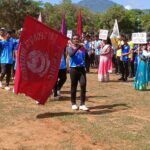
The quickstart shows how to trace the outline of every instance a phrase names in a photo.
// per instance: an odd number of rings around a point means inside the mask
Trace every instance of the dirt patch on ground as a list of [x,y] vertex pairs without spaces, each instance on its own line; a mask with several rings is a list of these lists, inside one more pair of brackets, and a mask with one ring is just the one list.
[[[15,95],[10,91],[6,91],[0,88],[0,111],[1,109],[0,118],[0,150],[123,150],[134,150],[150,149],[150,110],[149,112],[150,102],[149,100],[150,94],[149,90],[144,92],[134,91],[131,78],[128,82],[118,82],[119,76],[112,74],[111,77],[111,81],[107,83],[99,83],[97,80],[96,70],[92,70],[92,73],[87,74],[87,78],[88,82],[87,87],[87,100],[86,104],[90,107],[90,112],[76,111],[72,111],[70,101],[70,81],[69,76],[62,90],[62,96],[59,101],[54,100],[52,96],[48,99],[46,105],[42,106],[37,105],[33,100],[23,95]],[[79,104],[80,98],[80,88],[78,88],[77,100]]]

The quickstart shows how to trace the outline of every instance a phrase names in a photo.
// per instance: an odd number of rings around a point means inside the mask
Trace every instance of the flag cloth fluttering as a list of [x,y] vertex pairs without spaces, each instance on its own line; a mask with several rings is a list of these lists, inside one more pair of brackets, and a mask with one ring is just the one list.
[[67,34],[67,28],[66,24],[65,13],[62,17],[61,28],[61,33],[66,36]]
[[21,34],[20,43],[20,49],[18,50],[17,65],[16,73],[15,78],[15,83],[14,90],[16,94],[21,93],[25,93],[26,95],[31,97],[37,101],[41,104],[44,104],[47,100],[54,86],[57,79],[61,57],[69,39],[60,33],[50,28],[33,18],[29,16],[27,16],[24,23],[23,30]]
[[77,27],[77,35],[78,33],[81,38],[82,36],[82,32],[83,34],[82,27],[82,17],[81,10],[78,16]]
[[112,44],[115,49],[119,48],[118,47],[118,42],[120,37],[118,23],[116,19],[115,18],[114,28],[113,26],[113,31],[110,37],[111,39]]
[[119,38],[120,36],[119,32],[118,23],[116,19],[115,20],[115,21],[112,34],[111,34],[110,38]]

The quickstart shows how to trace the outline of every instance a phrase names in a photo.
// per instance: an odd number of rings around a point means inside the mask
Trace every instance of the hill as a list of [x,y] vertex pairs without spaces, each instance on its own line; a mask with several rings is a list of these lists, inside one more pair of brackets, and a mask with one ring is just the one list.
[[109,8],[114,5],[118,5],[118,4],[109,0],[81,0],[81,1],[77,3],[77,5],[88,8],[89,9],[94,12],[103,12],[107,10]]
[[144,14],[149,14],[150,13],[150,9],[145,9],[143,10]]

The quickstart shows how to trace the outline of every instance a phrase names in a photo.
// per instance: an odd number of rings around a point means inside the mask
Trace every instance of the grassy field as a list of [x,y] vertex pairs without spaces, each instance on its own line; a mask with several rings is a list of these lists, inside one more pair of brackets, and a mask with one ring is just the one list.
[[[0,89],[0,150],[150,150],[150,90],[144,91],[135,91],[132,86],[133,82],[131,80],[126,83],[116,81],[120,77],[118,76],[111,74],[111,81],[107,83],[99,83],[97,80],[97,75],[93,69],[91,73],[87,75],[88,82],[87,89],[87,100],[86,104],[90,107],[90,112],[76,111],[72,111],[70,101],[70,80],[69,76],[62,90],[62,96],[60,100],[53,100],[52,96],[47,101],[46,105],[42,106],[37,105],[33,100],[23,95],[15,95],[10,91],[5,91],[4,89]],[[80,99],[79,95],[81,90],[78,87],[78,104]]]

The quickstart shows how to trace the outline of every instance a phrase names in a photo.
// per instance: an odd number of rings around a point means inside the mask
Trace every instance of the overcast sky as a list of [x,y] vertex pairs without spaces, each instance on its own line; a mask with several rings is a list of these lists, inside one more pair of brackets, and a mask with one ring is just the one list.
[[[129,9],[133,8],[144,9],[150,9],[150,0],[111,0],[113,1],[120,4]],[[49,2],[53,4],[57,4],[61,3],[61,0],[40,0],[44,2]],[[76,3],[82,0],[72,0],[72,2]]]

